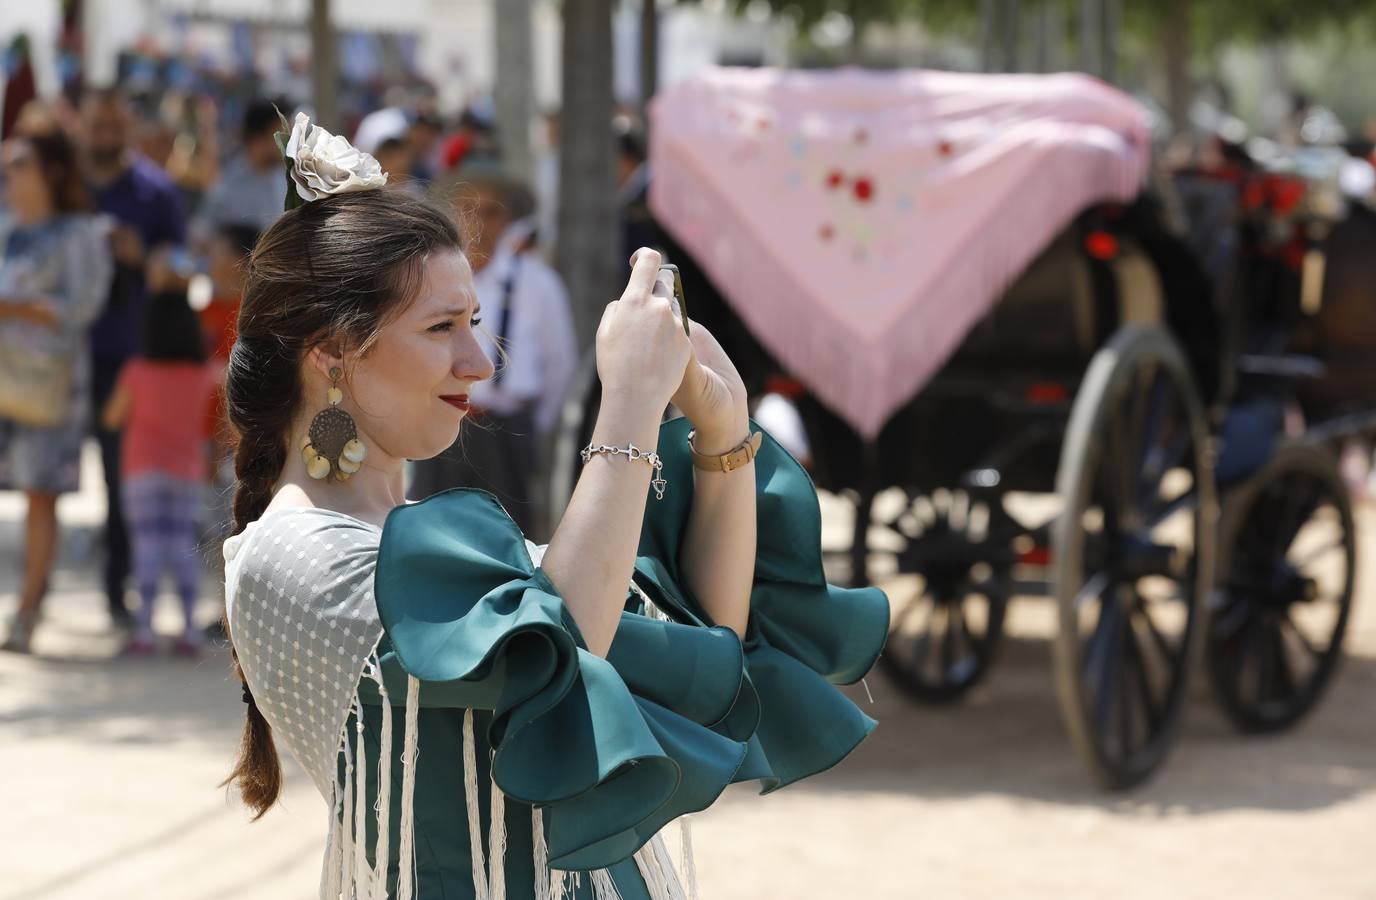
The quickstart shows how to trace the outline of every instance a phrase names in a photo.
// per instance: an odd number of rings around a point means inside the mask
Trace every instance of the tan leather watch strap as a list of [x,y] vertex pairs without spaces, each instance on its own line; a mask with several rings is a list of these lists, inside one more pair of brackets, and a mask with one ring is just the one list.
[[751,462],[759,451],[763,437],[762,432],[755,431],[737,447],[727,453],[719,455],[700,454],[693,445],[694,432],[690,432],[688,440],[694,466],[699,469],[712,472],[730,472],[743,467]]

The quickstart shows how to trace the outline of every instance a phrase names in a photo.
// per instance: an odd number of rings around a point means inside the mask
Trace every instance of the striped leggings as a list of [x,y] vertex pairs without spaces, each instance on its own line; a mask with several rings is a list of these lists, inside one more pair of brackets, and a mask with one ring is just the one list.
[[206,507],[203,482],[184,479],[161,472],[144,472],[125,478],[121,486],[125,516],[132,542],[133,572],[141,598],[137,624],[140,636],[151,637],[153,608],[162,573],[170,569],[180,596],[187,633],[193,630],[193,615],[198,594],[201,564],[197,548],[198,526]]

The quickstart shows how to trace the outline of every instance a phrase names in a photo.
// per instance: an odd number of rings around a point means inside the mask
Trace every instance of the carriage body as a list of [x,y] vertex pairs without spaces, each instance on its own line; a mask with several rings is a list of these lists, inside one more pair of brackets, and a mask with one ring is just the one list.
[[[817,487],[852,498],[857,509],[852,539],[838,562],[854,583],[882,583],[890,593],[894,628],[881,662],[899,686],[920,702],[957,700],[987,672],[996,655],[1005,610],[1012,596],[1047,595],[1059,605],[1053,667],[1063,719],[1076,747],[1100,783],[1116,789],[1139,783],[1158,769],[1174,743],[1192,670],[1203,646],[1216,695],[1241,726],[1264,730],[1287,726],[1313,706],[1334,670],[1350,605],[1355,551],[1350,503],[1329,453],[1313,446],[1285,446],[1284,410],[1299,399],[1304,339],[1294,324],[1303,278],[1286,281],[1257,264],[1257,239],[1242,216],[1231,221],[1240,238],[1220,249],[1192,240],[1171,182],[1161,178],[1104,202],[1084,203],[1017,269],[938,361],[915,344],[911,361],[926,372],[918,387],[875,428],[818,383],[806,353],[782,363],[758,310],[727,299],[735,286],[702,260],[703,241],[661,215],[663,251],[679,268],[694,317],[709,327],[739,367],[751,393],[788,396],[802,422]],[[1343,555],[1335,607],[1304,677],[1284,665],[1280,614],[1317,597],[1317,580],[1289,554],[1298,533],[1321,517]],[[595,417],[596,389],[591,380],[576,390],[558,456],[571,458]],[[1015,493],[1053,497],[1055,513],[1028,521],[1006,502]],[[811,310],[801,305],[784,324],[794,337]],[[814,342],[817,349],[837,372],[833,348]],[[1256,523],[1268,515],[1285,523],[1257,531]],[[554,490],[564,494],[573,479],[566,473]],[[910,627],[914,609],[926,611],[921,625]]]

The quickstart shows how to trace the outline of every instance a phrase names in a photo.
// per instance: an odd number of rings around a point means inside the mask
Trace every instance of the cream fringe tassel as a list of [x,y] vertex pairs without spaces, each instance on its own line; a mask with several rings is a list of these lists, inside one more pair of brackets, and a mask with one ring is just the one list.
[[462,729],[462,752],[465,798],[467,810],[470,853],[475,900],[488,900],[489,888],[486,875],[481,833],[479,801],[476,766],[475,742],[472,710],[465,710]]
[[320,893],[320,900],[338,900],[341,889],[341,867],[342,847],[340,837],[341,792],[337,782],[333,788],[330,804],[330,821],[326,849],[322,863],[322,871]]
[[[390,856],[391,752],[394,713],[376,656],[370,658],[364,674],[376,681],[382,701],[377,800],[374,806],[376,833],[373,867],[367,865],[367,772],[361,702],[355,697],[356,734],[353,743],[345,733],[341,741],[345,762],[344,780],[334,786],[330,806],[331,815],[320,886],[320,900],[388,900],[387,879]],[[489,854],[484,854],[481,832],[473,710],[464,711],[462,752],[465,796],[468,811],[475,900],[506,900],[505,867],[505,795],[494,782],[489,782],[490,802]],[[414,796],[418,753],[419,679],[408,677],[402,755],[399,866],[396,900],[414,900],[415,882]],[[652,900],[697,900],[696,872],[687,816],[680,818],[683,877],[688,886],[686,893],[661,834],[655,836],[633,856]],[[542,809],[531,807],[535,900],[564,900],[570,877],[576,891],[583,873],[549,869]],[[607,868],[586,872],[595,900],[621,900],[620,892]]]
[[355,844],[353,881],[356,900],[371,900],[373,892],[372,883],[372,871],[367,862],[367,804],[366,800],[367,776],[361,703],[356,703],[356,736],[355,765],[356,769],[354,838]]
[[382,702],[378,784],[378,794],[375,808],[377,828],[377,839],[375,845],[375,865],[373,875],[374,880],[372,900],[387,900],[387,883],[390,846],[391,750],[393,735],[392,713],[390,696],[383,681],[379,662],[374,656],[370,662],[369,674],[377,684]]
[[[550,870],[548,866],[548,848],[544,831],[542,810],[537,806],[532,806],[532,840],[533,852],[534,900],[562,900],[563,892],[563,875]],[[556,874],[558,881],[557,889],[555,885]]]
[[414,828],[414,793],[418,747],[419,679],[408,675],[404,730],[403,765],[403,776],[399,849],[399,871],[397,900],[413,900],[415,855]]
[[608,869],[597,869],[588,873],[593,888],[595,900],[622,900]]
[[506,900],[506,891],[504,861],[506,846],[505,815],[505,796],[495,782],[490,783],[490,825],[489,848],[490,863],[488,875],[489,879],[489,900]]
[[344,779],[344,791],[342,809],[341,849],[339,862],[340,868],[340,877],[344,900],[355,900],[355,888],[351,870],[354,846],[353,827],[354,765],[353,752],[346,733],[344,739],[344,750],[346,763]]
[[697,877],[689,816],[685,814],[679,818],[681,848],[681,864],[688,895],[688,900],[699,900]]

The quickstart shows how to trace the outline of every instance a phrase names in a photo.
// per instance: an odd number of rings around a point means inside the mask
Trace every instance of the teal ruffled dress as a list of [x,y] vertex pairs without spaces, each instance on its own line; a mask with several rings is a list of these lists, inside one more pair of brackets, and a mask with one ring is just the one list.
[[[759,780],[764,794],[831,767],[845,757],[876,725],[834,686],[855,683],[869,671],[884,642],[888,626],[888,600],[876,589],[841,589],[825,583],[820,548],[820,513],[815,490],[804,470],[768,434],[756,459],[758,550],[746,640],[712,623],[687,589],[678,561],[691,507],[694,472],[687,449],[688,422],[681,419],[663,425],[658,445],[669,487],[663,500],[649,500],[627,609],[606,659],[588,652],[556,588],[533,562],[522,534],[490,494],[463,488],[394,510],[382,531],[373,586],[384,635],[377,649],[381,683],[399,721],[410,675],[419,680],[414,805],[416,892],[424,900],[474,898],[475,887],[461,751],[466,710],[473,710],[477,785],[495,784],[504,795],[505,849],[500,853],[507,898],[536,897],[532,808],[537,806],[550,869],[607,870],[624,900],[651,898],[633,854],[676,817],[707,808],[730,783]],[[369,810],[375,808],[384,693],[366,677],[359,688]],[[392,802],[388,896],[395,896],[401,835],[399,806]],[[492,862],[490,791],[477,791],[482,857]],[[570,896],[594,897],[591,877],[564,880]],[[404,728],[391,728],[391,758],[402,757]],[[390,776],[393,797],[402,792],[402,766],[393,765]],[[645,615],[640,592],[673,621]],[[365,844],[370,856],[377,836],[370,816]],[[354,736],[358,722],[351,714],[345,734]]]

